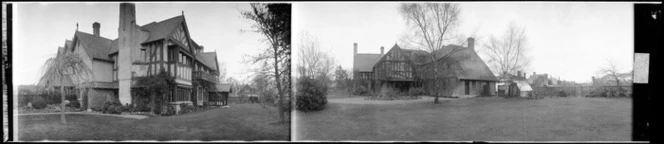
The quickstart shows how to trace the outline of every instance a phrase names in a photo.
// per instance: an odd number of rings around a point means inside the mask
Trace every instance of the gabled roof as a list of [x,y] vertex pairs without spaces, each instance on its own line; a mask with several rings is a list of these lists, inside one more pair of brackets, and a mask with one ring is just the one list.
[[196,59],[198,59],[202,63],[208,67],[212,68],[213,70],[217,70],[218,72],[216,57],[216,52],[206,52],[202,53],[196,54]]
[[498,81],[496,77],[489,68],[486,64],[473,49],[467,48],[463,48],[461,49],[457,49],[451,52],[450,58],[454,61],[457,61],[462,70],[455,70],[457,76],[461,79],[483,80]]
[[515,80],[514,82],[516,83],[520,91],[533,91],[533,90],[529,83],[525,80]]
[[215,88],[217,88],[212,92],[230,92],[228,93],[232,92],[232,85],[228,83],[224,83],[220,84],[215,84]]
[[113,40],[111,44],[110,51],[109,55],[115,53],[119,51],[119,48],[118,39],[114,39],[116,40]]
[[181,24],[184,20],[184,16],[180,15],[163,21],[158,22],[154,22],[141,26],[141,29],[145,30],[149,32],[149,36],[147,40],[143,42],[149,42],[166,38]]
[[382,54],[361,54],[359,53],[354,56],[354,69],[358,69],[361,72],[370,72],[373,70],[373,66],[379,61],[382,56]]
[[107,55],[111,53],[111,48],[112,40],[103,37],[97,36],[83,32],[78,31],[74,34],[77,39],[79,43],[80,42],[86,50],[85,50],[88,55],[92,58],[100,59],[105,60],[111,60],[109,56]]

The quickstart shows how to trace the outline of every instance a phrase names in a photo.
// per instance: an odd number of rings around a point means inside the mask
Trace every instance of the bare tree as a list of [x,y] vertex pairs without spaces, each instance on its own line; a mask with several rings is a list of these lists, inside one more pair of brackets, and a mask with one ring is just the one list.
[[488,61],[490,64],[493,71],[498,73],[498,75],[503,76],[510,74],[514,75],[518,71],[522,71],[530,64],[530,59],[526,56],[527,48],[527,39],[525,33],[525,28],[517,26],[514,22],[511,22],[504,36],[500,38],[496,38],[492,36],[489,42],[485,47],[486,49],[484,52],[489,59]]
[[452,33],[458,28],[460,9],[458,4],[442,3],[416,3],[414,4],[401,4],[399,11],[407,23],[411,32],[404,37],[406,46],[426,51],[427,53],[427,58],[432,64],[433,69],[432,74],[427,76],[427,80],[433,83],[433,94],[435,97],[434,103],[439,103],[439,95],[448,95],[452,93],[454,88],[459,80],[451,70],[455,63],[450,57],[458,47],[446,47],[450,41],[456,40]]
[[59,86],[61,99],[62,101],[61,106],[61,121],[64,125],[67,123],[64,115],[66,102],[65,99],[65,95],[64,83],[65,79],[70,79],[80,88],[85,87],[84,83],[89,81],[93,79],[93,74],[92,70],[88,65],[84,63],[83,59],[76,53],[64,53],[55,57],[47,59],[42,69],[43,74],[40,80],[39,85],[45,87],[52,87]]
[[221,82],[226,82],[228,81],[227,77],[228,73],[226,68],[226,64],[225,62],[221,62],[219,65],[219,72],[218,81]]
[[598,74],[602,75],[607,78],[610,80],[608,81],[614,81],[617,87],[618,87],[618,91],[621,91],[622,89],[620,82],[625,80],[625,78],[631,76],[631,72],[627,72],[623,73],[623,67],[616,62],[616,61],[612,59],[607,59],[607,64],[598,71]]
[[274,78],[275,86],[277,90],[279,112],[278,112],[281,119],[281,123],[286,124],[286,113],[290,112],[284,104],[285,97],[290,97],[292,95],[290,91],[291,83],[290,75],[291,51],[290,34],[291,18],[291,4],[278,4],[252,3],[251,5],[252,9],[241,13],[244,18],[254,21],[254,25],[252,27],[256,33],[257,32],[263,35],[269,43],[269,47],[257,55],[252,57],[252,63],[259,63],[268,64],[267,68],[272,70],[262,69],[258,72],[262,74],[268,74],[265,72],[269,72],[269,77]]
[[334,68],[335,62],[334,58],[330,55],[322,51],[321,52],[321,47],[316,37],[313,36],[308,33],[304,32],[300,34],[301,39],[299,45],[298,62],[297,66],[300,76],[316,79],[323,82],[327,85],[331,82],[332,72]]

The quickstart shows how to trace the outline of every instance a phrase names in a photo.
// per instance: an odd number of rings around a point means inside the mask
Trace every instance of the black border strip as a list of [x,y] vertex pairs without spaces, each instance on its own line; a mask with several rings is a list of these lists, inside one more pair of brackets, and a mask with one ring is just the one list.
[[[662,34],[661,23],[661,18],[662,4],[634,4],[634,53],[644,53],[649,54],[649,65],[648,84],[633,83],[633,108],[632,139],[634,141],[650,141],[650,132],[653,124],[652,117],[653,113],[652,101],[655,95],[655,86],[660,83],[656,80],[658,70],[656,66],[654,65],[660,55]],[[657,19],[652,19],[653,11],[660,11],[659,15]]]
[[5,71],[4,76],[5,74],[5,83],[7,86],[7,91],[6,95],[7,99],[7,119],[8,119],[7,141],[14,141],[13,136],[14,134],[13,129],[14,117],[13,106],[13,83],[12,70],[13,72],[12,63],[12,59],[13,39],[12,35],[13,31],[13,24],[12,26],[13,18],[13,3],[6,3],[6,28],[7,28],[6,32],[7,40],[6,42],[7,46],[7,50],[6,61],[3,62]]

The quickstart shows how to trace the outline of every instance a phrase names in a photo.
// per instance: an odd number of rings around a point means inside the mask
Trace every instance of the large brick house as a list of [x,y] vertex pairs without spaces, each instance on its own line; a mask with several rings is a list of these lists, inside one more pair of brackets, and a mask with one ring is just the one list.
[[136,24],[135,4],[121,3],[119,11],[120,15],[119,19],[118,38],[112,39],[104,37],[100,34],[101,24],[96,22],[92,24],[93,28],[93,34],[80,31],[75,32],[72,40],[66,40],[64,47],[58,48],[58,56],[62,53],[78,53],[83,58],[85,63],[93,69],[94,81],[83,83],[93,88],[82,93],[88,96],[88,102],[91,107],[99,106],[105,102],[111,100],[119,101],[123,104],[131,104],[136,102],[136,91],[138,91],[137,78],[156,74],[162,70],[167,72],[175,79],[176,85],[171,88],[171,92],[166,95],[168,101],[172,104],[187,103],[201,105],[208,99],[210,90],[201,85],[206,82],[214,85],[218,83],[219,68],[216,52],[204,52],[204,47],[196,43],[190,36],[187,23],[184,15],[177,16],[158,22],[153,22],[142,25]]
[[[412,88],[421,87],[425,89],[430,93],[435,89],[430,76],[433,69],[433,62],[427,58],[428,52],[420,50],[404,49],[395,44],[386,54],[381,46],[381,54],[363,54],[357,53],[357,42],[354,45],[353,75],[354,79],[360,82],[363,86],[375,91],[385,88],[392,88],[404,92],[408,91]],[[453,89],[452,96],[463,97],[469,97],[481,95],[495,95],[495,86],[497,79],[482,59],[477,54],[474,49],[474,40],[469,38],[467,47],[455,45],[448,45],[442,50],[437,52],[441,57],[436,58],[441,65],[447,64],[442,61],[454,61],[453,65],[449,70],[450,74],[459,81]]]

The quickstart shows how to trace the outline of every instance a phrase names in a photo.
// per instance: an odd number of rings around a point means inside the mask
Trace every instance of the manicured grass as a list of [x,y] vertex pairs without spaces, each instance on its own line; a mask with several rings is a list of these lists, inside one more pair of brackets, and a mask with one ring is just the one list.
[[270,109],[265,109],[257,104],[231,104],[231,108],[227,109],[212,109],[205,111],[165,117],[156,117],[138,120],[109,116],[88,115],[80,114],[67,114],[68,125],[62,125],[58,115],[19,116],[18,135],[20,141],[61,140],[154,140],[162,141],[173,140],[200,140],[204,141],[217,140],[290,140],[290,125],[286,124],[275,125],[274,123],[279,121],[278,114]]
[[496,97],[489,98],[473,98],[450,101],[445,101],[441,104],[436,105],[431,102],[381,105],[328,103],[327,108],[322,111],[305,113],[297,112],[297,140],[385,140],[426,141],[432,140],[451,141],[471,141],[475,140],[498,141],[629,141],[631,137],[631,99],[582,98],[584,97],[541,99],[537,100],[515,99],[508,99]]

